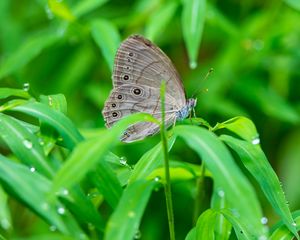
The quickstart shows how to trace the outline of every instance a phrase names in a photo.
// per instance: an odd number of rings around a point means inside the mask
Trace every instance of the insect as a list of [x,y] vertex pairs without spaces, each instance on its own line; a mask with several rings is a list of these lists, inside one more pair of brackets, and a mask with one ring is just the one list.
[[[147,113],[160,120],[162,114],[161,109],[160,88],[162,80],[166,81],[165,104],[165,123],[166,127],[170,126],[177,120],[181,120],[187,117],[196,104],[196,99],[193,98],[187,99],[185,93],[183,85],[179,75],[168,56],[158,47],[149,40],[139,35],[132,35],[122,42],[116,54],[114,65],[112,78],[113,82],[113,88],[108,98],[105,103],[102,113],[106,123],[106,127],[110,128],[112,126],[123,117],[131,114],[140,112]],[[120,139],[125,142],[130,142],[144,139],[145,137],[153,135],[159,132],[160,128],[157,124],[150,122],[139,122],[129,127]]]

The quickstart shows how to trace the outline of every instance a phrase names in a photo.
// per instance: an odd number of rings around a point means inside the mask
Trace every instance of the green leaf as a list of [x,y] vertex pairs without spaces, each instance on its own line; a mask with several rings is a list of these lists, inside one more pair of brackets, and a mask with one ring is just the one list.
[[[234,215],[238,215],[241,222],[245,224],[254,237],[258,237],[264,234],[264,230],[263,226],[260,222],[262,215],[260,207],[254,191],[252,187],[246,178],[237,167],[231,155],[222,142],[212,133],[207,130],[194,126],[176,126],[174,129],[175,134],[183,138],[189,147],[196,151],[203,161],[210,172],[212,173],[215,184],[220,190],[224,192],[229,207]],[[252,206],[250,208],[246,206]],[[239,201],[235,200],[239,199]]]
[[58,111],[54,110],[43,104],[35,102],[37,103],[30,103],[20,106],[18,106],[11,110],[24,113],[37,118],[57,130],[57,131],[63,139],[61,142],[71,149],[79,142],[83,139],[83,138],[74,125],[64,114]]
[[14,72],[18,70],[24,66],[30,61],[37,56],[46,48],[52,45],[57,42],[60,38],[59,34],[52,30],[48,31],[44,31],[34,35],[27,39],[27,41],[22,44],[17,50],[1,63],[0,68],[0,79],[5,77]]
[[189,58],[190,66],[193,69],[197,67],[197,59],[201,41],[205,21],[206,5],[206,0],[183,0],[183,4],[182,21],[183,36],[187,49]]
[[93,185],[97,187],[102,195],[103,195],[105,199],[114,210],[116,208],[120,198],[123,190],[120,183],[115,174],[112,170],[109,164],[105,161],[99,161],[99,162],[96,167],[96,170],[91,172],[90,175],[89,180],[90,178],[93,183]]
[[77,238],[81,237],[85,240],[85,236],[75,221],[70,214],[66,211],[61,216],[58,212],[58,208],[63,206],[57,202],[58,203],[50,203],[46,201],[46,197],[50,190],[51,182],[40,174],[36,172],[32,173],[29,168],[25,167],[20,164],[14,163],[8,159],[1,155],[0,156],[0,179],[1,183],[12,194],[36,213],[58,229],[63,233]]
[[52,95],[44,96],[46,95],[41,95],[40,98],[41,103],[43,103],[47,105],[55,110],[59,111],[65,114],[67,114],[67,102],[65,96],[62,94],[55,94],[57,95]]
[[16,107],[20,105],[22,105],[28,103],[28,100],[20,99],[14,99],[12,100],[11,100],[7,102],[0,106],[0,112],[3,112],[7,110],[11,110],[11,109]]
[[5,193],[1,185],[0,186],[0,222],[0,226],[3,230],[8,231],[12,228],[12,224],[10,212],[8,203],[7,199],[8,200],[7,194]]
[[93,226],[100,231],[103,231],[105,225],[104,221],[97,210],[93,204],[84,193],[78,186],[76,186],[70,190],[70,193],[67,189],[63,189],[59,194],[59,198],[61,201],[70,211],[76,218],[76,219],[84,224],[88,224]]
[[112,73],[113,68],[114,60],[114,59],[118,46],[119,48],[120,42],[120,36],[118,31],[116,27],[111,22],[104,19],[100,19],[93,21],[91,24],[91,30],[92,36],[99,47]]
[[109,1],[107,0],[86,0],[84,1],[80,1],[72,10],[73,14],[78,18],[79,18],[84,15],[98,8],[107,2]]
[[[135,166],[133,171],[128,181],[128,183],[134,182],[140,179],[145,179],[157,168],[163,163],[162,143],[160,142],[154,147],[145,153],[139,160]],[[175,136],[168,140],[169,150],[171,149],[176,139]]]
[[37,171],[50,178],[54,175],[54,172],[49,165],[43,150],[37,137],[28,130],[22,126],[13,118],[4,114],[0,113],[0,137],[4,140],[11,150],[17,157],[17,158],[28,166],[28,169],[31,168]]
[[232,226],[232,224],[222,215],[220,211],[224,209],[228,208],[228,205],[223,191],[217,188],[214,188],[213,195],[211,201],[211,206],[214,210],[218,211],[216,217],[216,222],[214,227],[215,239],[218,240],[228,240],[231,234]]
[[139,225],[147,203],[149,200],[152,191],[155,185],[155,181],[138,180],[127,186],[123,193],[117,208],[113,213],[108,222],[105,233],[104,240],[110,240],[112,239],[117,240],[132,240],[135,235],[139,229]]
[[213,131],[216,131],[225,128],[229,130],[240,137],[250,142],[257,141],[258,141],[258,134],[255,126],[251,120],[245,117],[236,117],[221,123],[218,123],[213,129]]
[[168,25],[174,16],[175,13],[178,6],[178,3],[174,1],[164,4],[162,4],[160,9],[156,10],[150,18],[146,26],[145,32],[145,36],[153,41],[161,34],[165,31],[164,30]]
[[[279,240],[277,239],[284,240],[290,240],[294,239],[294,234],[291,233],[291,232],[286,226],[282,220],[281,220],[272,227],[271,231],[272,233],[269,239],[270,240]],[[295,226],[297,231],[299,232],[300,230],[300,210],[296,210],[292,215],[292,216],[295,221]]]
[[196,230],[195,239],[200,240],[211,239],[215,239],[214,234],[214,226],[216,222],[216,218],[217,212],[212,209],[209,209],[207,210],[201,214],[197,221],[196,228],[195,227]]
[[0,99],[2,99],[13,96],[28,99],[30,98],[30,96],[28,92],[22,89],[5,88],[0,88]]
[[82,179],[88,171],[92,170],[92,169],[99,161],[104,159],[105,156],[111,147],[120,142],[119,138],[128,127],[130,125],[139,121],[149,121],[157,123],[159,122],[150,115],[148,114],[132,114],[116,123],[111,129],[107,129],[98,137],[92,139],[86,140],[77,145],[72,153],[62,167],[58,172],[53,182],[52,192],[56,192],[63,188],[67,188],[73,185]]
[[223,135],[219,137],[222,140],[234,150],[239,156],[244,165],[258,182],[266,196],[276,212],[280,215],[283,220],[288,228],[297,236],[297,232],[293,223],[294,222],[287,204],[286,205],[286,200],[278,178],[260,147],[256,144],[252,144],[248,142],[231,137],[232,136]]

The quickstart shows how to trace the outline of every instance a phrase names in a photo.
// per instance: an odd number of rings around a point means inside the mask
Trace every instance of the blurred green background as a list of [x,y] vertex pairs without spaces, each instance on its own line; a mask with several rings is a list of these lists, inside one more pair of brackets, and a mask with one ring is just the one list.
[[[182,78],[188,96],[192,95],[195,89],[201,88],[196,109],[197,116],[203,118],[213,125],[236,116],[247,116],[253,120],[259,132],[261,145],[282,183],[292,211],[300,208],[299,174],[300,170],[300,1],[220,0],[208,1],[202,18],[204,25],[203,31],[199,38],[199,51],[195,46],[198,66],[194,69],[189,67],[194,64],[189,59],[188,52],[191,48],[183,33],[186,29],[186,20],[183,13],[183,6],[188,1],[166,0],[107,1],[103,0],[72,0],[56,1],[36,0],[30,1],[0,0],[0,87],[22,88],[25,83],[29,83],[31,92],[34,96],[63,93],[68,101],[68,115],[85,134],[92,133],[94,129],[103,127],[104,123],[101,113],[104,102],[112,88],[111,71],[113,56],[119,43],[131,34],[137,33],[142,34],[154,41],[172,60]],[[161,239],[162,230],[157,230],[157,238],[154,231],[158,226],[167,230],[167,223],[162,191],[153,194],[142,227],[143,232],[151,231],[151,238],[144,234],[143,239]],[[187,205],[193,204],[192,198],[193,192],[185,183],[183,187],[180,182],[174,184],[174,203],[177,237],[181,240],[191,226],[192,222],[181,221],[181,216],[188,214]],[[154,146],[159,140],[159,135],[143,141],[131,144],[124,144],[113,151],[120,156],[125,156],[130,164],[134,164],[144,152]],[[197,156],[178,141],[171,155],[172,159],[196,162]],[[21,236],[40,231],[30,226],[30,230],[26,230],[31,221],[25,222],[27,218],[21,214],[15,225]],[[272,224],[278,220],[268,202],[262,197],[264,212]],[[211,67],[214,71],[205,82],[204,77]],[[18,204],[14,214],[18,214],[20,206]]]

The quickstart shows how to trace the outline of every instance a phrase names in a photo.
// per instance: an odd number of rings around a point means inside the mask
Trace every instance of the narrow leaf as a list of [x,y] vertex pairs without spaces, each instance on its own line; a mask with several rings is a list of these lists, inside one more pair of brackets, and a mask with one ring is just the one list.
[[[221,141],[212,133],[207,130],[194,126],[178,126],[174,128],[175,134],[183,138],[189,147],[196,151],[203,161],[204,161],[205,165],[212,174],[216,186],[220,188],[224,193],[228,202],[228,205],[234,215],[239,215],[239,220],[245,224],[254,237],[258,237],[264,234],[264,229],[260,221],[262,214],[259,204],[254,191],[252,187],[246,178],[237,167],[232,158],[229,152]],[[244,206],[251,206],[251,208],[246,207]],[[239,201],[235,200],[239,199]]]
[[64,114],[58,111],[54,110],[43,104],[35,102],[37,103],[29,103],[25,105],[15,107],[15,108],[11,110],[15,111],[22,112],[37,118],[46,123],[50,126],[57,130],[57,131],[63,139],[61,142],[71,149],[79,142],[83,139],[83,138],[74,125]]
[[93,21],[91,25],[92,36],[99,47],[112,73],[113,67],[114,59],[118,46],[119,48],[120,42],[120,36],[118,31],[116,27],[109,21],[102,19],[98,19],[100,20]]
[[219,137],[222,140],[232,148],[239,156],[244,165],[258,182],[266,196],[276,212],[280,215],[283,220],[288,228],[297,236],[297,232],[293,223],[294,222],[287,204],[286,205],[286,200],[278,178],[260,147],[256,144],[252,144],[248,142],[234,138],[227,135],[223,135]]
[[187,49],[189,58],[190,66],[193,69],[197,67],[197,59],[200,46],[205,19],[206,7],[206,0],[184,0],[183,3],[182,24],[183,32],[183,36]]
[[146,205],[149,200],[152,191],[155,185],[155,181],[151,181],[139,180],[127,186],[118,205],[118,206],[110,218],[107,225],[104,240],[112,240],[110,239],[118,240],[132,240],[139,229],[139,225],[145,209]]

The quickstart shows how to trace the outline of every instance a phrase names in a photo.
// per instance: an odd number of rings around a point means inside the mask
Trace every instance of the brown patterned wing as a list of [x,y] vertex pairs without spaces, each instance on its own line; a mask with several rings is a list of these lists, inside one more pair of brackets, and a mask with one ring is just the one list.
[[[132,84],[127,84],[113,89],[109,97],[105,103],[105,106],[102,112],[107,127],[111,127],[122,118],[128,115],[139,112],[148,113],[152,115],[159,120],[161,120],[161,104],[159,92],[157,89],[147,86],[140,86]],[[154,134],[159,131],[159,126],[153,123],[147,122],[140,122],[129,127],[122,138],[122,141],[129,142],[142,139],[146,137]],[[175,99],[171,95],[166,94],[166,102],[165,106],[167,119],[168,120],[166,125],[168,126],[176,120],[176,113],[178,110],[178,106]]]
[[138,86],[148,86],[154,88],[159,92],[162,80],[165,80],[167,84],[166,89],[166,93],[173,97],[181,108],[186,105],[186,99],[184,89],[180,77],[169,58],[154,44],[150,41],[139,35],[132,35],[125,40],[118,49],[115,59],[112,79],[113,78],[113,86],[116,88],[125,84],[134,84]]

